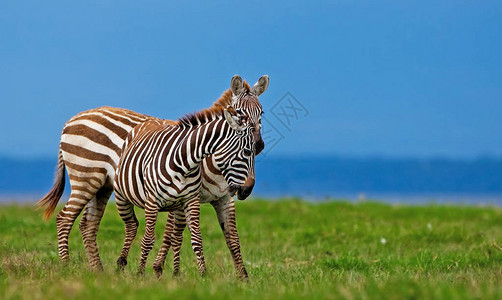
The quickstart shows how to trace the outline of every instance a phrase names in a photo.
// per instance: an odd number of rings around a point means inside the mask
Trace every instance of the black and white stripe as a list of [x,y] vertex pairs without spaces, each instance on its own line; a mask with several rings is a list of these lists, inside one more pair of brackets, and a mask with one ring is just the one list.
[[[62,133],[57,170],[54,185],[46,196],[38,202],[42,206],[46,206],[44,216],[47,220],[53,213],[65,187],[65,168],[68,173],[71,189],[70,199],[63,209],[57,216],[58,252],[60,260],[64,261],[69,259],[68,236],[75,221],[85,207],[85,211],[79,226],[84,242],[90,266],[94,269],[102,269],[96,242],[96,238],[100,222],[112,191],[115,172],[126,136],[135,126],[149,120],[159,119],[124,109],[109,107],[101,107],[80,113],[69,120],[65,125]],[[234,198],[227,191],[228,186],[211,155],[202,161],[201,203],[211,203],[215,209],[235,264],[237,273],[243,278],[247,278],[240,252],[239,240],[235,224]],[[247,113],[255,124],[255,149],[257,154],[263,149],[264,144],[260,134],[262,108],[258,98],[268,87],[268,76],[264,76],[251,88],[237,75],[232,78],[231,89],[227,90],[214,104],[212,108],[230,105]],[[173,226],[166,225],[163,244],[155,265],[161,271],[171,242],[181,244],[182,234],[178,231],[166,230],[174,227],[174,214],[168,219],[173,220]],[[175,265],[179,265],[179,253],[174,247]],[[185,221],[180,219],[176,228],[180,228]],[[172,120],[170,124],[177,124]]]
[[238,113],[231,107],[222,114],[212,111],[191,115],[180,120],[179,125],[167,125],[157,121],[146,122],[136,127],[130,134],[126,140],[121,158],[116,172],[114,188],[116,195],[116,202],[119,213],[125,223],[126,236],[122,252],[117,262],[122,270],[126,264],[129,249],[137,231],[138,223],[134,211],[134,205],[145,209],[145,232],[142,242],[141,260],[138,271],[143,273],[148,254],[153,246],[155,238],[154,231],[158,211],[174,211],[176,216],[184,215],[191,234],[192,247],[196,255],[200,273],[204,274],[205,268],[199,224],[199,197],[202,179],[200,164],[206,156],[213,155],[215,161],[230,189],[251,189],[254,185],[254,125],[245,114]]

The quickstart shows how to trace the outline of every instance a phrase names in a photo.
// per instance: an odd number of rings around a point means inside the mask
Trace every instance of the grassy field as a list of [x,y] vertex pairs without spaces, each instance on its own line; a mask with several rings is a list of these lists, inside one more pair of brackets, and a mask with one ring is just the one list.
[[[367,202],[354,204],[337,201],[314,204],[295,200],[261,201],[256,199],[237,203],[238,224],[244,260],[250,276],[249,284],[236,280],[232,262],[214,213],[209,205],[202,206],[201,226],[208,272],[204,279],[198,276],[194,255],[189,244],[189,236],[186,231],[181,257],[181,277],[171,276],[172,265],[166,263],[167,268],[161,281],[156,279],[151,268],[159,243],[150,255],[145,276],[136,276],[140,246],[138,237],[132,247],[129,263],[124,273],[115,273],[115,263],[123,241],[123,225],[113,204],[109,205],[101,225],[98,241],[105,270],[102,274],[88,271],[84,247],[76,225],[70,237],[71,260],[67,265],[58,263],[55,220],[45,224],[32,206],[0,205],[0,299],[52,299],[65,298],[76,299],[101,298],[105,299],[170,298],[178,297],[197,299],[245,298],[260,299],[295,298],[397,299],[434,298],[448,299],[463,298],[502,298],[502,209],[490,207],[443,206],[399,206]],[[158,239],[161,235],[162,226],[157,226]],[[163,225],[166,217],[163,213],[160,221]],[[141,226],[139,236],[144,232]]]

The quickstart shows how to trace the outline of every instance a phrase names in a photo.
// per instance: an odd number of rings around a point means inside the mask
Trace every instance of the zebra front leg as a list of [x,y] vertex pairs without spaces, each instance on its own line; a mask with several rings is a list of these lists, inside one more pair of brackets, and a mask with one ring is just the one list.
[[69,260],[69,253],[68,242],[69,234],[75,221],[87,203],[94,197],[93,193],[82,191],[72,191],[68,202],[56,217],[57,232],[58,242],[58,252],[59,260],[64,262]]
[[239,237],[236,225],[235,210],[235,205],[233,197],[228,194],[220,200],[211,203],[216,212],[221,228],[225,238],[228,249],[229,249],[233,259],[235,269],[238,277],[242,280],[249,280],[247,272],[245,268],[241,254]]
[[202,239],[200,231],[200,225],[199,221],[200,215],[200,200],[198,194],[196,197],[189,200],[185,205],[185,216],[191,236],[191,240],[192,248],[196,256],[200,275],[202,276],[205,275],[206,267],[203,252]]
[[116,205],[120,216],[124,222],[125,230],[125,238],[123,247],[120,255],[117,261],[118,270],[123,271],[127,263],[127,259],[131,245],[136,236],[139,223],[135,215],[134,208],[133,204],[127,200],[123,199],[120,195],[116,194]]
[[178,210],[174,212],[175,222],[171,237],[171,242],[173,250],[173,275],[179,275],[180,265],[180,251],[182,243],[183,237],[183,233],[186,227],[185,211]]
[[158,209],[155,204],[155,199],[145,203],[145,233],[142,240],[141,247],[141,256],[139,265],[138,270],[138,274],[143,274],[145,269],[147,258],[150,251],[153,247],[155,240],[155,226],[158,214]]
[[98,271],[102,271],[103,269],[98,250],[96,240],[100,222],[106,208],[107,203],[112,192],[110,189],[102,188],[97,193],[95,198],[89,202],[79,225],[86,250],[89,263],[91,268]]
[[170,247],[171,247],[171,235],[174,229],[174,212],[169,212],[167,220],[165,229],[163,235],[163,241],[160,249],[156,259],[153,265],[154,272],[159,279],[162,274],[166,257]]

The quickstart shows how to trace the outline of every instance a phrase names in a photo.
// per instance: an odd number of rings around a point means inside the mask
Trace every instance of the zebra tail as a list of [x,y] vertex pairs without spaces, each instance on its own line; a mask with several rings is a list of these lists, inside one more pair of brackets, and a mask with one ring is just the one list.
[[63,159],[61,149],[59,152],[58,163],[56,171],[53,185],[51,189],[42,199],[37,202],[38,208],[39,209],[46,207],[44,212],[43,217],[46,221],[50,219],[63,193],[65,186],[65,165]]

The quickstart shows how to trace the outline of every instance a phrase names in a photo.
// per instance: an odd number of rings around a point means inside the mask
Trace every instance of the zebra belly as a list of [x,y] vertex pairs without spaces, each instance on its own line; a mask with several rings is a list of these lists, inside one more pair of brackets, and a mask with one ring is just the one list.
[[[177,197],[167,196],[166,195],[162,196],[158,194],[154,197],[159,211],[172,211],[180,209],[184,205],[187,200],[191,199],[197,195],[200,192],[196,190],[194,191],[186,191],[181,195]],[[145,207],[145,201],[151,201],[145,194],[139,197],[135,197],[130,194],[126,199],[139,208],[144,209]],[[116,192],[121,193],[120,187],[116,186]],[[153,194],[151,191],[149,194]]]
[[[177,180],[171,182],[166,186],[161,186],[161,184],[158,180],[156,183],[155,190],[151,190],[150,193],[151,195],[155,195],[156,202],[158,206],[160,211],[171,211],[176,210],[183,206],[185,202],[195,197],[199,196],[200,192],[201,183],[200,179],[199,172],[198,172],[194,174],[191,174],[195,177],[188,178],[184,177],[181,181]],[[173,188],[176,186],[178,189]]]
[[158,210],[161,212],[165,212],[178,210],[182,208],[185,202],[186,201],[177,201],[179,202],[174,202],[169,205],[162,207]]

